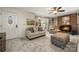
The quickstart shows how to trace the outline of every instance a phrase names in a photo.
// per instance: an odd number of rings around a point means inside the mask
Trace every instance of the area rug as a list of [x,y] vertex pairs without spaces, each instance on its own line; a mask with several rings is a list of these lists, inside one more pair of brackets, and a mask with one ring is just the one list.
[[48,38],[44,36],[45,37],[40,37],[32,40],[28,40],[27,38],[22,39],[22,38],[15,39],[11,39],[6,41],[6,51],[4,52],[76,52],[77,50],[77,43],[69,42],[64,50],[52,44],[51,43],[49,38],[48,40]]
[[77,52],[77,43],[71,42],[69,42],[64,50],[66,52]]

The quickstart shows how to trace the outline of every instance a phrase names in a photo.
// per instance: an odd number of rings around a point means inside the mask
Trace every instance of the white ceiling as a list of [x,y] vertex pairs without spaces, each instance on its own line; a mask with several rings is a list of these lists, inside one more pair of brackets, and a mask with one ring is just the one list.
[[36,15],[44,17],[53,17],[57,16],[64,15],[77,12],[78,9],[79,11],[79,7],[63,7],[61,8],[65,10],[65,12],[57,13],[59,14],[55,15],[53,13],[51,14],[47,14],[49,13],[48,9],[49,11],[51,7],[17,7],[17,9],[19,9],[30,12]]

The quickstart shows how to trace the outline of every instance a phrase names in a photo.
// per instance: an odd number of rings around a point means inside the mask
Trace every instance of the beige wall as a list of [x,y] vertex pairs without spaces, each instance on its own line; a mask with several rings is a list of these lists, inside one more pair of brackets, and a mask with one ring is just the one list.
[[[20,37],[24,37],[25,35],[25,30],[27,27],[26,21],[27,19],[31,19],[35,20],[35,16],[33,14],[26,12],[23,11],[15,8],[0,8],[1,12],[0,13],[2,13],[2,15],[7,14],[9,13],[14,14],[16,15],[17,25],[18,25],[17,32],[17,36]],[[8,31],[6,29],[2,28],[3,31]],[[3,26],[4,27],[4,23],[6,26],[7,24],[5,24],[5,23],[4,21]],[[8,36],[7,39],[10,39]],[[5,18],[5,17],[6,16],[2,17]],[[1,22],[1,21],[0,20],[0,22]],[[15,34],[14,33],[14,35],[15,35]]]

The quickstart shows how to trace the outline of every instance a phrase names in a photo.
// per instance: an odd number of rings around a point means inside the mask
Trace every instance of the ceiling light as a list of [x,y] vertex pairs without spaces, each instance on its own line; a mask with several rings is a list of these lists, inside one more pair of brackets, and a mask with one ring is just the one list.
[[57,11],[52,12],[55,13],[57,13]]
[[57,14],[57,11],[53,11],[54,14]]

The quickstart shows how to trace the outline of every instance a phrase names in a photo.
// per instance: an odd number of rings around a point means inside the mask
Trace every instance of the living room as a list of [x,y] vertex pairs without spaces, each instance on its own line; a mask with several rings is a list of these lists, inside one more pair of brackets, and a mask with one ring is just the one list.
[[[79,34],[79,20],[78,22],[79,16],[79,8],[77,7],[0,7],[0,39],[5,39],[4,40],[5,41],[2,40],[0,42],[2,42],[3,41],[3,43],[1,43],[0,50],[2,51],[9,52],[78,52],[79,50],[79,46],[78,48],[79,44],[78,45],[79,41],[79,38],[78,40]],[[62,12],[59,12],[60,11]],[[66,25],[68,26],[65,26]],[[62,32],[64,33],[61,33]]]

